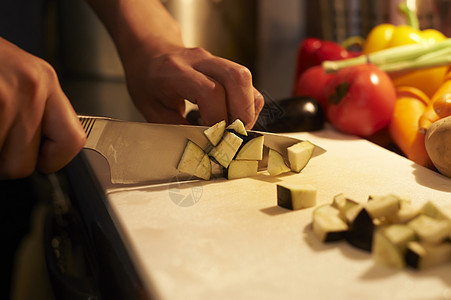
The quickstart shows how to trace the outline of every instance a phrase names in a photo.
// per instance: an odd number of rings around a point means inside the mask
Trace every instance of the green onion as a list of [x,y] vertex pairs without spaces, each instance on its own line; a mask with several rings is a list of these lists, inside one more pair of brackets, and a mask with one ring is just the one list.
[[417,70],[434,67],[437,67],[451,64],[451,48],[449,49],[442,49],[448,51],[438,51],[424,55],[414,60],[410,60],[381,65],[380,69],[388,73],[404,71],[412,71]]
[[397,71],[405,71],[413,69],[424,68],[439,66],[450,64],[448,56],[451,54],[451,37],[444,40],[433,44],[410,44],[386,49],[357,57],[344,60],[334,61],[325,61],[322,65],[324,69],[328,74],[350,66],[370,63],[375,65],[388,72]]

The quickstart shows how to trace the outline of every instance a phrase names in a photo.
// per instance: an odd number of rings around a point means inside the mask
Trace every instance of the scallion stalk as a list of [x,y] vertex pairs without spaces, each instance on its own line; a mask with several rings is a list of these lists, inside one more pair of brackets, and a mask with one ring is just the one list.
[[[344,60],[334,61],[325,61],[322,65],[324,69],[328,74],[350,66],[370,63],[378,66],[383,69],[385,65],[394,65],[399,64],[396,68],[392,66],[386,68],[387,70],[393,68],[398,70],[402,66],[415,68],[416,65],[421,66],[421,68],[427,68],[429,59],[430,59],[431,66],[438,66],[437,64],[442,61],[441,65],[447,64],[447,59],[443,58],[442,60],[436,56],[440,56],[451,51],[451,37],[444,40],[433,44],[410,44],[386,49],[357,57]],[[421,63],[417,61],[417,64],[412,62],[422,58]]]

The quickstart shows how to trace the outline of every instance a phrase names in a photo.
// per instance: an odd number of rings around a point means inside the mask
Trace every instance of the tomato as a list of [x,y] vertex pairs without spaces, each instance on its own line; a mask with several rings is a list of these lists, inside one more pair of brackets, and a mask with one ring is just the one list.
[[368,137],[379,131],[387,126],[391,120],[396,102],[396,92],[393,83],[388,75],[377,67],[369,64],[345,68],[337,72],[332,79],[326,89],[327,105],[326,111],[328,120],[334,127],[343,132],[356,135],[363,137]]
[[309,68],[299,77],[295,87],[294,96],[306,96],[311,97],[317,100],[322,106],[325,110],[326,108],[327,100],[325,96],[325,92],[324,87],[327,86],[333,77],[333,74],[327,74],[324,70],[321,65],[320,65]]

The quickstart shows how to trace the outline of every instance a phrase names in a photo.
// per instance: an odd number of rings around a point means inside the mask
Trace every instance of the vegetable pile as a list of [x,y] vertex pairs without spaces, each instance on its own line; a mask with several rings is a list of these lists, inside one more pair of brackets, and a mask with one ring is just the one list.
[[[237,119],[227,127],[224,120],[215,124],[204,131],[204,134],[210,143],[207,149],[203,149],[192,141],[188,140],[185,148],[177,167],[179,171],[189,174],[201,179],[210,180],[212,173],[212,163],[223,168],[223,176],[228,179],[233,179],[254,176],[258,175],[259,162],[262,161],[265,148],[264,141],[264,135],[258,132],[246,130],[241,120]],[[306,166],[312,155],[315,146],[307,140],[296,143],[287,148],[288,158],[288,165],[281,153],[268,147],[268,156],[267,171],[270,175],[275,176],[292,171],[298,173]]]
[[371,252],[376,263],[397,268],[403,268],[407,266],[419,270],[451,262],[451,216],[431,202],[427,202],[422,206],[413,206],[409,201],[392,194],[377,196],[369,196],[368,200],[364,205],[341,194],[337,194],[333,199],[332,203],[319,206],[314,209],[312,220],[312,231],[319,240],[325,243],[337,242],[343,240],[360,249]]
[[[395,148],[411,160],[423,166],[436,170],[447,176],[451,171],[451,166],[447,163],[446,171],[437,166],[437,160],[431,157],[436,151],[430,149],[444,148],[451,143],[448,132],[441,141],[427,147],[427,131],[432,124],[451,115],[451,39],[434,29],[420,30],[417,16],[407,8],[406,3],[401,3],[400,9],[407,17],[407,25],[380,24],[374,27],[361,44],[361,53],[351,52],[339,45],[331,46],[332,41],[320,41],[313,38],[307,38],[301,42],[298,52],[295,85],[293,91],[294,96],[305,96],[314,98],[322,105],[327,121],[339,131],[365,138],[391,149]],[[446,131],[451,130],[447,125]]]

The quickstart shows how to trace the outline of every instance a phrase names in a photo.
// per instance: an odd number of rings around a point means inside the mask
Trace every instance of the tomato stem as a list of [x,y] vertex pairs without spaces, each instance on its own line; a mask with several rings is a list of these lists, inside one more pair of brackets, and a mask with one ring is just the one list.
[[342,82],[335,87],[335,89],[334,93],[330,95],[328,99],[328,103],[335,105],[337,105],[341,102],[348,92],[349,88],[349,84],[346,82]]

